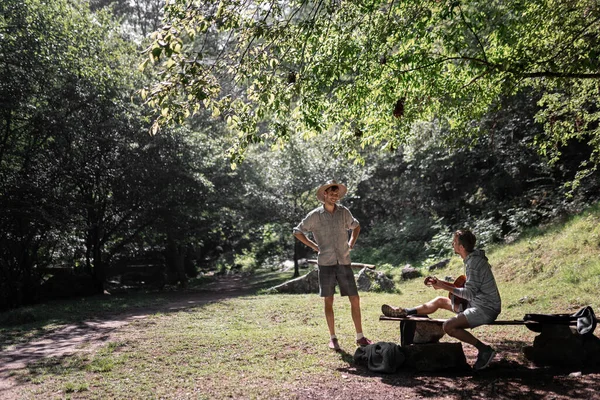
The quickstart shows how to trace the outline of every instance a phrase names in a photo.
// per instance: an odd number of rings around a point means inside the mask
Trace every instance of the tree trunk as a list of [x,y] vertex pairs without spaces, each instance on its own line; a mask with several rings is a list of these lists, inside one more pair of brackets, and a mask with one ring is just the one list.
[[294,239],[294,273],[293,277],[295,278],[300,276],[299,270],[298,255],[299,251],[300,241],[295,238]]
[[104,286],[106,279],[106,268],[105,264],[102,259],[101,229],[97,227],[92,228],[91,238],[92,246],[93,273],[94,281],[95,292],[99,294],[104,294]]
[[179,287],[183,288],[187,287],[187,278],[184,265],[185,253],[183,252],[181,247],[173,237],[169,237],[167,247],[167,255],[166,259],[170,270],[175,272],[176,277]]

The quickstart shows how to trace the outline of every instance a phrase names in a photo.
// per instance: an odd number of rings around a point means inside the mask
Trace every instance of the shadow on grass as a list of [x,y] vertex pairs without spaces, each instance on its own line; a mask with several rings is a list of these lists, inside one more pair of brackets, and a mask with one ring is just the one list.
[[341,357],[342,361],[343,361],[348,364],[351,365],[354,363],[354,359],[353,354],[351,354],[342,349],[336,351]]
[[284,274],[277,272],[263,272],[255,274],[237,274],[192,280],[186,289],[171,287],[161,291],[153,290],[139,290],[113,295],[101,295],[52,301],[45,303],[0,313],[0,352],[10,346],[25,343],[56,332],[66,325],[86,325],[90,321],[96,323],[102,320],[121,318],[127,318],[133,315],[149,315],[159,312],[165,313],[177,311],[205,303],[252,295],[263,289],[276,285],[290,279],[291,273]]

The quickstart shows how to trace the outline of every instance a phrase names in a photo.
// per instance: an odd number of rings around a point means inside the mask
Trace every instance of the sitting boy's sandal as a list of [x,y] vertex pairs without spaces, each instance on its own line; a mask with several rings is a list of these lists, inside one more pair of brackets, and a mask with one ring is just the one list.
[[386,316],[386,317],[399,318],[403,318],[407,316],[405,309],[399,307],[395,307],[385,304],[381,307],[382,314]]

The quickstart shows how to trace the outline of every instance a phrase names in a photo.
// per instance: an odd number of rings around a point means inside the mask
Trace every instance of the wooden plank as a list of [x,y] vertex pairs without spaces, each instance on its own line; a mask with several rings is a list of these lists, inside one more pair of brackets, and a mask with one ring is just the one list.
[[[375,269],[376,267],[377,266],[372,264],[358,263],[352,262],[351,265],[352,268],[362,268]],[[308,259],[305,261],[309,264],[313,264],[318,265],[318,261],[315,259]]]

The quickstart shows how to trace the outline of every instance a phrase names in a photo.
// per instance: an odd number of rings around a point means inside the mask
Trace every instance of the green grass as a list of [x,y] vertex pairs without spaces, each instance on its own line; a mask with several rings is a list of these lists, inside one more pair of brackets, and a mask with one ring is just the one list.
[[[352,366],[355,338],[347,299],[337,297],[334,304],[338,334],[344,353],[338,355],[327,348],[328,335],[320,299],[317,294],[299,295],[253,295],[213,302],[175,312],[153,314],[119,329],[111,340],[96,350],[62,358],[45,359],[15,373],[14,377],[23,384],[22,398],[34,398],[53,393],[59,398],[194,398],[201,399],[224,398],[284,398],[308,382],[334,382],[336,386],[344,382],[344,375]],[[487,249],[503,299],[502,319],[521,319],[525,313],[558,313],[573,312],[587,304],[600,311],[598,289],[600,282],[600,208],[594,208],[561,224],[537,229],[513,244]],[[139,294],[131,298],[83,300],[56,303],[26,309],[35,316],[45,315],[28,324],[5,327],[0,332],[3,343],[14,343],[19,335],[28,340],[63,324],[102,313],[164,302],[167,297]],[[378,321],[381,304],[415,305],[441,293],[424,286],[421,278],[398,284],[399,293],[361,293],[364,333],[377,341],[399,341],[398,324]],[[478,327],[474,334],[485,341],[515,348],[530,344],[535,335],[524,327],[504,326]],[[291,277],[291,273],[266,273],[253,276],[259,288],[275,284]],[[439,277],[460,275],[463,269],[462,261],[455,256],[446,268],[434,273]],[[449,312],[438,312],[439,317],[451,316]]]

